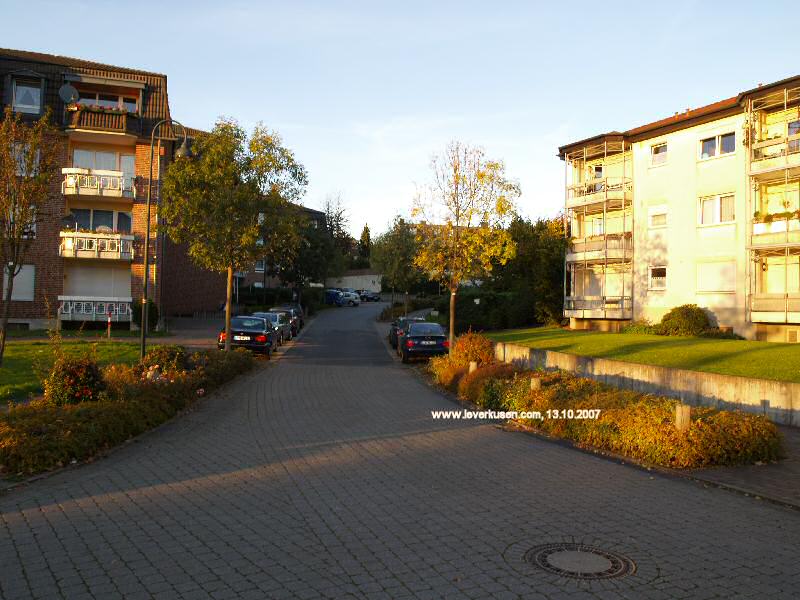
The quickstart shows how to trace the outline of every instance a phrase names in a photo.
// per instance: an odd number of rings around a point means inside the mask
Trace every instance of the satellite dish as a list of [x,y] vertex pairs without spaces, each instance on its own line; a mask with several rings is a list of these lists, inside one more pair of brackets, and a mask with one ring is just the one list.
[[71,104],[76,103],[79,98],[79,94],[75,87],[68,83],[66,83],[59,88],[58,94],[62,101],[66,104]]

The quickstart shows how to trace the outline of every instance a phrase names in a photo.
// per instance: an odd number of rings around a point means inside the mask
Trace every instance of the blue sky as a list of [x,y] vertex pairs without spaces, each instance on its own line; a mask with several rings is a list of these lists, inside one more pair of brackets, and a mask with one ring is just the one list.
[[264,2],[146,1],[130,4],[73,0],[69,2],[3,1],[0,46],[53,53],[167,73],[173,116],[188,125],[209,129],[220,114],[235,117],[248,128],[258,120],[277,130],[309,170],[310,183],[304,204],[319,208],[327,194],[342,193],[355,236],[367,222],[374,233],[381,232],[394,214],[407,215],[416,187],[428,181],[430,157],[453,138],[485,147],[488,156],[506,161],[508,174],[521,182],[520,212],[530,217],[555,215],[563,205],[563,163],[555,156],[558,145],[607,130],[628,128],[727,97],[757,85],[800,73],[800,36],[787,25],[796,21],[797,7],[791,2],[565,2]]

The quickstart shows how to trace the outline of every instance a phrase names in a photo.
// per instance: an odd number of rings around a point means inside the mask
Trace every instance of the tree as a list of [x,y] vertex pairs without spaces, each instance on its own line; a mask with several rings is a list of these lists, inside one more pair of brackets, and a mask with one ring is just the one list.
[[326,228],[316,226],[314,222],[307,221],[301,231],[301,237],[296,259],[292,262],[289,268],[281,271],[280,276],[284,283],[293,283],[300,288],[308,282],[317,282],[324,283],[327,277],[340,275],[343,268],[341,261],[337,263],[336,258],[339,254],[336,250],[332,239]]
[[162,213],[167,234],[177,243],[187,243],[189,257],[199,266],[208,270],[227,273],[225,328],[226,332],[225,350],[230,350],[231,337],[230,333],[233,275],[235,271],[248,269],[263,253],[265,235],[270,231],[270,223],[263,216],[265,199],[277,206],[300,197],[307,183],[306,170],[283,145],[280,136],[259,123],[249,138],[237,122],[231,119],[219,119],[212,132],[199,134],[193,146],[197,158],[176,160],[168,169],[163,181]]
[[51,123],[49,111],[32,124],[25,123],[19,114],[7,107],[0,129],[0,266],[0,286],[5,281],[5,293],[3,297],[3,310],[0,319],[0,365],[2,365],[15,278],[20,272],[35,236],[36,225],[47,213],[46,207],[51,185],[58,166],[58,145],[55,141],[57,134],[55,128]]
[[367,224],[365,224],[360,237],[358,248],[358,252],[360,256],[365,259],[369,259],[371,250],[372,242],[371,244],[370,230]]
[[387,231],[376,239],[372,246],[371,266],[382,273],[385,284],[392,288],[392,305],[394,301],[394,293],[395,289],[407,292],[422,279],[422,273],[414,266],[414,261],[418,248],[414,230],[411,224],[399,216],[396,216]]
[[419,247],[413,263],[427,273],[430,280],[440,280],[450,291],[450,322],[449,335],[451,349],[454,341],[456,293],[463,280],[486,277],[495,265],[503,265],[515,255],[515,245],[508,232],[504,228],[513,211],[513,203],[520,193],[519,184],[506,178],[504,163],[486,159],[482,149],[455,141],[450,143],[442,155],[434,157],[431,164],[434,179],[415,199],[412,215],[420,220],[416,225],[416,237]]
[[268,196],[264,200],[262,209],[259,216],[261,224],[261,238],[259,242],[262,260],[264,261],[263,280],[264,303],[266,303],[266,281],[268,274],[286,280],[284,273],[292,269],[292,265],[296,262],[303,239],[303,233],[307,223],[307,219],[302,213],[301,207],[286,201],[277,196]]
[[517,315],[520,323],[542,322],[559,322],[562,317],[563,302],[564,254],[566,246],[563,217],[559,216],[551,219],[539,219],[534,222],[515,215],[507,230],[516,244],[516,256],[504,265],[499,265],[494,269],[489,286],[497,292],[513,292],[518,299],[512,311]]

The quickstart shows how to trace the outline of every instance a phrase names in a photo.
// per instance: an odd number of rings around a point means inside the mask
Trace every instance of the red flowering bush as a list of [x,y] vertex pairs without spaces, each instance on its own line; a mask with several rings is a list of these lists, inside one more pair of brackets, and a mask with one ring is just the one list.
[[88,356],[73,356],[63,355],[58,357],[54,363],[49,375],[44,382],[44,402],[50,405],[59,406],[97,400],[100,393],[104,388],[100,370],[95,360]]

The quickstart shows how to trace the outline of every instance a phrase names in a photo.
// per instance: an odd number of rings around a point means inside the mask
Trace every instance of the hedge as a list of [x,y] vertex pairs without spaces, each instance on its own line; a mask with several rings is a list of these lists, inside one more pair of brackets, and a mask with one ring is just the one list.
[[[763,416],[739,411],[728,411],[705,407],[692,407],[690,426],[686,432],[679,432],[673,423],[677,400],[617,388],[566,372],[520,371],[512,365],[490,363],[469,374],[463,364],[444,356],[431,360],[430,373],[439,384],[484,408],[503,411],[538,412],[544,418],[523,420],[524,424],[549,435],[570,440],[579,446],[610,451],[650,464],[673,468],[693,468],[720,465],[748,464],[775,461],[783,456],[782,437],[776,426]],[[580,409],[600,409],[598,418],[549,418],[548,411],[572,410],[575,415]],[[534,376],[540,379],[540,388],[532,391],[530,381]]]
[[194,354],[187,359],[191,366],[187,370],[178,369],[148,380],[144,365],[112,365],[103,371],[105,391],[100,394],[100,399],[56,406],[42,399],[23,405],[10,405],[7,413],[0,415],[0,472],[21,475],[31,475],[90,458],[168,420],[208,391],[250,369],[253,364],[253,357],[244,351],[225,352],[211,350]]

